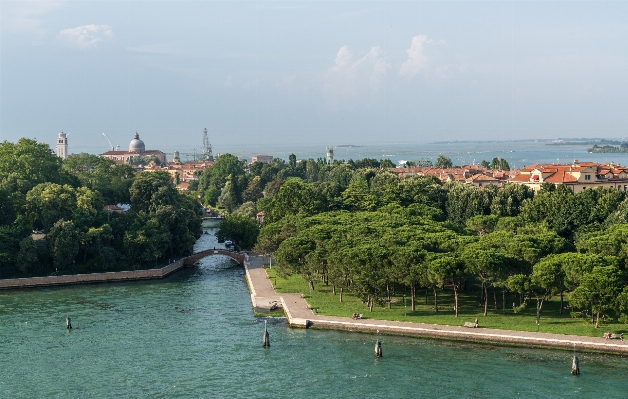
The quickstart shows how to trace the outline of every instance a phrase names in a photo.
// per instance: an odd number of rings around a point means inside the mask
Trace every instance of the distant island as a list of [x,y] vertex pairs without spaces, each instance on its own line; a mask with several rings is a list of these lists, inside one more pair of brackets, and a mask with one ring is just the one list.
[[628,143],[623,142],[625,143],[621,143],[619,146],[607,145],[601,146],[595,145],[592,147],[587,149],[587,152],[592,153],[628,153]]
[[[582,146],[587,145],[600,148],[599,145],[603,145],[605,147],[615,146],[619,146],[626,142],[617,140],[599,139],[581,139],[581,141],[568,141],[558,140],[547,143],[545,145],[558,146]],[[593,151],[596,152],[623,152],[621,151]]]

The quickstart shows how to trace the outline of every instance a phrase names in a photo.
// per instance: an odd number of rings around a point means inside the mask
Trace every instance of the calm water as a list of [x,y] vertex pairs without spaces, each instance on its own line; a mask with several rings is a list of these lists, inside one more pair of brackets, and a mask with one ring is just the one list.
[[[570,376],[571,352],[518,349],[395,337],[383,337],[384,358],[373,358],[373,335],[325,331],[290,329],[283,319],[269,319],[269,327],[272,348],[261,348],[264,320],[253,315],[242,268],[227,258],[209,257],[196,268],[188,269],[162,281],[92,285],[24,291],[0,292],[0,398],[53,398],[57,397],[96,398],[121,397],[180,398],[273,398],[456,397],[537,397],[626,398],[628,368],[627,359],[610,356],[580,354],[582,376]],[[212,235],[204,235],[196,246],[200,248],[217,246]],[[64,317],[71,314],[74,329],[66,332]]]
[[[628,165],[628,153],[587,153],[587,146],[550,146],[543,142],[519,142],[506,141],[502,142],[485,142],[463,143],[459,142],[445,143],[411,143],[367,145],[352,147],[335,147],[335,159],[343,160],[368,158],[383,159],[389,159],[395,163],[402,160],[409,161],[425,158],[435,161],[440,154],[450,157],[455,165],[479,163],[483,160],[491,161],[494,157],[506,159],[512,168],[519,168],[536,163],[571,163],[575,159],[584,162],[608,162],[612,161],[624,165]],[[325,146],[274,146],[265,148],[245,146],[223,148],[220,152],[230,152],[243,158],[249,159],[253,156],[260,153],[267,154],[287,160],[290,154],[294,153],[298,159],[318,158],[325,156]]]

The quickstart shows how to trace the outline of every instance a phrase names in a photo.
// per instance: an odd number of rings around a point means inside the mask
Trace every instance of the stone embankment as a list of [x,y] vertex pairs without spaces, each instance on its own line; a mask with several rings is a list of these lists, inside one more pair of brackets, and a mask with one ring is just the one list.
[[127,281],[163,278],[185,267],[184,262],[185,259],[181,259],[162,268],[128,271],[69,275],[37,277],[28,278],[6,279],[0,280],[0,289],[10,289],[38,287],[64,285],[88,283],[97,283]]
[[0,279],[0,289],[11,289],[66,285],[88,283],[96,283],[128,281],[163,278],[185,267],[190,267],[204,257],[215,255],[221,255],[230,257],[242,265],[245,260],[245,254],[218,248],[198,252],[174,262],[164,267],[144,270],[139,270],[99,273],[68,275],[38,277],[10,279]]
[[[423,337],[454,340],[534,347],[573,349],[574,345],[578,352],[601,352],[628,355],[628,342],[622,342],[617,339],[608,339],[592,337],[480,328],[466,328],[462,326],[453,326],[365,319],[353,319],[349,317],[335,317],[315,314],[300,293],[279,294],[275,292],[263,266],[263,257],[248,256],[245,262],[246,274],[251,293],[252,306],[258,311],[268,311],[274,302],[278,302],[283,309],[291,326],[305,328],[329,329],[362,332],[379,332],[384,334]],[[460,324],[465,323],[461,317]]]

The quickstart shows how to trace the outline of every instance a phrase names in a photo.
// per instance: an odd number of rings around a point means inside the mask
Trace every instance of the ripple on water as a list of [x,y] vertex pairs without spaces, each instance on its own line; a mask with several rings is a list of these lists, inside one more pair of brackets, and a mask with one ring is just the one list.
[[[579,354],[583,373],[578,379],[569,375],[572,352],[492,347],[462,343],[382,336],[384,357],[377,360],[373,355],[374,335],[342,332],[290,329],[284,319],[267,319],[272,347],[262,349],[263,318],[254,317],[241,267],[224,257],[206,257],[195,267],[159,281],[61,287],[52,289],[15,291],[0,297],[0,340],[3,349],[0,353],[0,397],[16,398],[95,397],[99,398],[130,397],[180,398],[237,397],[307,398],[422,397],[571,397],[600,397],[600,386],[605,398],[623,398],[626,387],[624,376],[628,370],[625,359],[611,356]],[[65,330],[65,314],[71,314],[74,330]],[[213,248],[212,235],[206,234],[203,245]]]

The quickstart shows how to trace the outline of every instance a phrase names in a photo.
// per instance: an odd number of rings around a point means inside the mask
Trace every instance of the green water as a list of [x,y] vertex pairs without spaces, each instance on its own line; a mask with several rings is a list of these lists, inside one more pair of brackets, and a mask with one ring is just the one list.
[[[570,376],[571,352],[509,348],[397,337],[382,337],[384,358],[373,358],[373,335],[340,332],[290,329],[283,319],[269,319],[268,326],[272,345],[270,349],[261,348],[264,319],[254,317],[242,268],[226,257],[209,257],[197,266],[160,281],[75,286],[49,289],[0,292],[0,398],[47,398],[64,397],[87,398],[141,397],[158,398],[289,398],[442,397],[611,398],[626,398],[628,388],[626,359],[612,356],[580,354],[582,376]],[[197,244],[199,248],[216,246],[214,238],[208,233]],[[73,330],[65,330],[65,314],[72,316]]]

